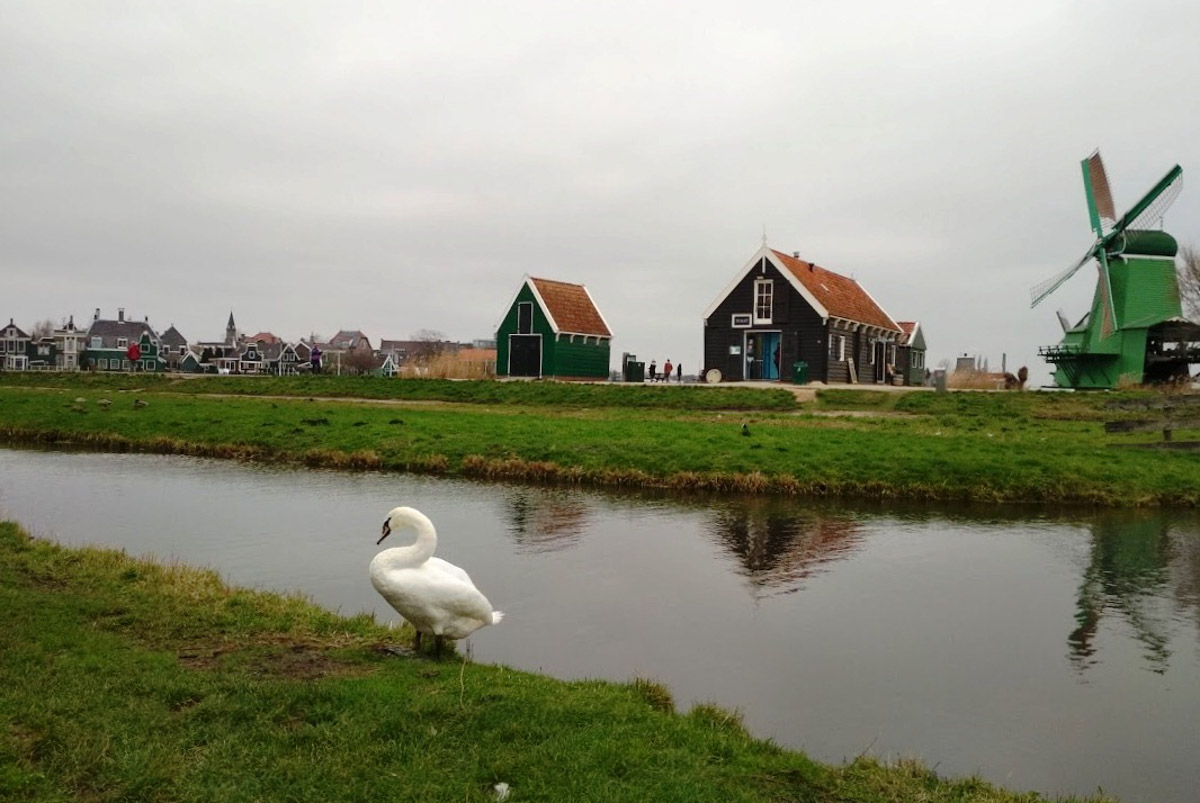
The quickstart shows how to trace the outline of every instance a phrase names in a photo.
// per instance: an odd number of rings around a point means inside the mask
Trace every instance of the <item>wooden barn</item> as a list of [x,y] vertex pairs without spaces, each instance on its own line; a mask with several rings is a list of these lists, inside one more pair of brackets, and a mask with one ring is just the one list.
[[570,379],[605,379],[609,377],[611,330],[584,285],[532,277],[527,275],[508,308],[496,332],[496,372],[498,376]]
[[704,377],[710,381],[733,380],[794,381],[794,368],[801,362],[808,382],[881,384],[892,382],[902,329],[856,280],[764,246],[750,259],[704,313]]

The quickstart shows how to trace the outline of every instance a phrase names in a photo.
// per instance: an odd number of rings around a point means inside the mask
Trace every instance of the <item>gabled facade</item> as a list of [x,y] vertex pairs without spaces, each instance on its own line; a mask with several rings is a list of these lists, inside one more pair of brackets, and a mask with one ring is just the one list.
[[912,386],[920,386],[925,384],[926,361],[926,345],[923,329],[920,322],[898,321],[903,333],[898,342],[896,361],[896,373],[902,377],[902,384]]
[[55,366],[58,371],[75,371],[80,369],[80,357],[85,348],[86,332],[77,328],[73,321],[73,314],[63,327],[54,331],[53,336],[56,348],[55,357]]
[[[111,371],[139,371],[162,372],[166,364],[160,354],[161,341],[157,334],[146,321],[138,322],[126,319],[123,307],[118,312],[117,320],[100,319],[100,309],[95,310],[94,318],[88,330],[85,342],[87,367],[92,370]],[[130,360],[130,345],[138,345],[138,359]]]
[[35,340],[31,339],[28,354],[28,370],[48,371],[56,368],[57,347],[53,336],[45,336]]
[[9,324],[0,330],[0,370],[11,371],[27,371],[29,358],[28,354],[31,337],[17,326],[11,317]]
[[161,354],[165,361],[168,370],[180,370],[180,363],[189,349],[187,340],[173,324],[162,333],[160,338],[161,346]]
[[856,280],[764,246],[755,253],[704,313],[704,376],[716,380],[748,380],[791,381],[797,363],[804,362],[808,380],[829,383],[881,383],[890,382],[902,329]]
[[531,277],[527,275],[508,307],[497,329],[496,376],[561,378],[566,379],[603,379],[609,376],[611,330],[584,285]]

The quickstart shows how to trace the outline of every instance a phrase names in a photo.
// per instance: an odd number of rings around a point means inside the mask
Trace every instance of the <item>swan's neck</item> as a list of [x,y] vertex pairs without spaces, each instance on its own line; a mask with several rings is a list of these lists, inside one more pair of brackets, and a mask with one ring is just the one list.
[[434,553],[437,543],[436,529],[428,519],[423,521],[410,519],[403,523],[416,531],[416,540],[412,545],[388,549],[379,554],[379,559],[385,562],[389,568],[406,568],[418,566],[426,562]]

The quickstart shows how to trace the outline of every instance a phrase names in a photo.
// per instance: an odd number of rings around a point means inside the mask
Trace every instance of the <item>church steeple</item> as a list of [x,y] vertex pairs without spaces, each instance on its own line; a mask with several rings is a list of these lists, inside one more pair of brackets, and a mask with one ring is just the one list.
[[226,342],[232,346],[237,344],[238,340],[238,333],[233,314],[231,310],[226,329]]

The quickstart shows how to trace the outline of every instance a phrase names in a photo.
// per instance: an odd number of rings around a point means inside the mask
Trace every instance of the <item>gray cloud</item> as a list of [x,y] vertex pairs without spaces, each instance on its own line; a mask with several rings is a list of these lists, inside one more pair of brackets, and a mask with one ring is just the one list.
[[[614,349],[699,367],[702,311],[759,245],[764,226],[771,245],[857,278],[894,317],[924,321],[933,361],[965,351],[1030,366],[1038,382],[1049,376],[1035,349],[1059,338],[1055,306],[1078,318],[1091,300],[1088,270],[1035,311],[1028,310],[1028,287],[1075,260],[1090,242],[1077,161],[1101,146],[1120,207],[1129,206],[1173,164],[1198,165],[1200,119],[1187,93],[1200,77],[1200,9],[1168,2],[1012,3],[992,12],[966,4],[813,3],[674,4],[359,4],[91,3],[15,2],[0,16],[0,103],[10,112],[0,131],[0,252],[6,313],[23,322],[122,308],[200,340],[218,336],[231,309],[244,329],[271,329],[287,338],[357,327],[378,341],[432,328],[462,339],[489,336],[524,273],[587,283],[615,331]],[[1186,189],[1165,223],[1182,242],[1197,242],[1200,193]]]

